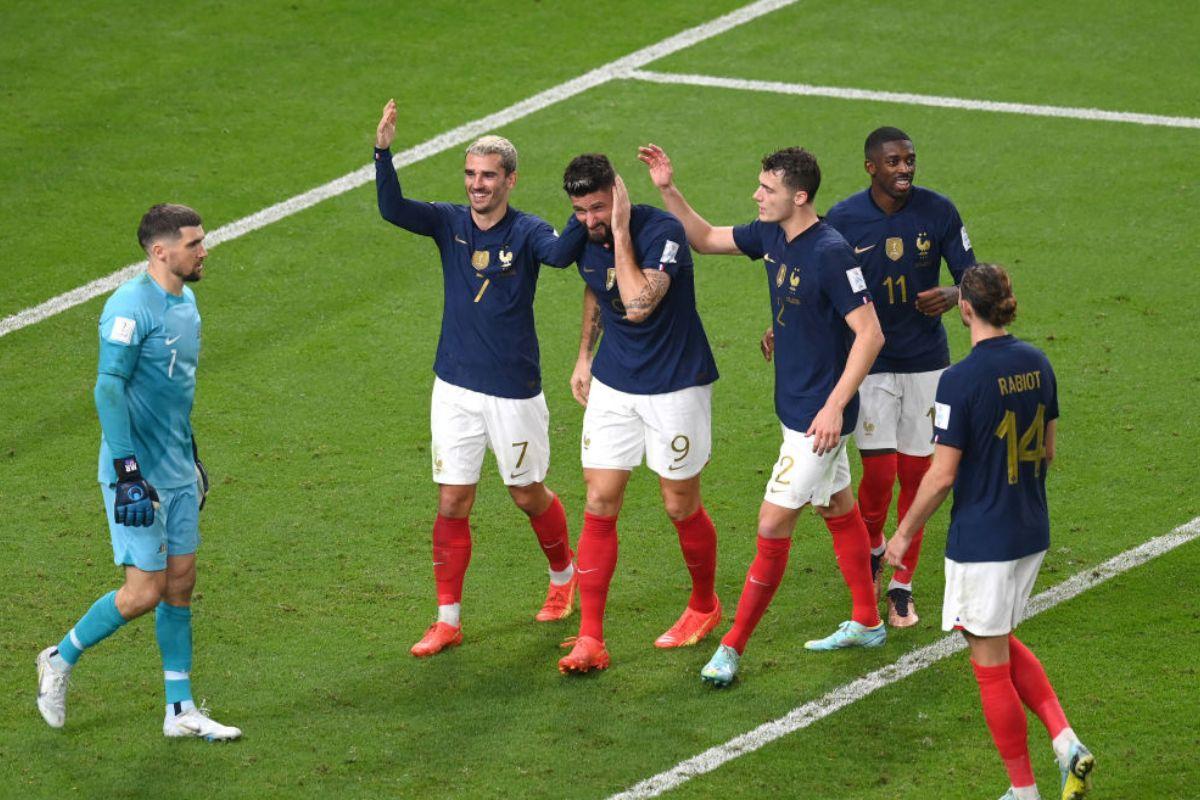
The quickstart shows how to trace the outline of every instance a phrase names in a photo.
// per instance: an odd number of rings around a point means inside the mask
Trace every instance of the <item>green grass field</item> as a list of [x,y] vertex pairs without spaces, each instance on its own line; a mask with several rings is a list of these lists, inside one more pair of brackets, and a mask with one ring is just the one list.
[[[931,521],[916,589],[922,625],[893,635],[883,650],[815,657],[800,645],[841,621],[848,602],[823,525],[802,517],[785,582],[747,651],[739,684],[715,694],[697,679],[714,643],[669,653],[650,646],[681,610],[689,583],[651,473],[638,470],[627,494],[607,628],[612,670],[574,681],[557,674],[558,644],[577,624],[535,625],[546,577],[535,539],[488,461],[473,519],[475,548],[464,599],[465,646],[425,662],[407,654],[433,616],[429,543],[436,493],[428,472],[428,404],[442,293],[435,245],[382,222],[370,184],[213,249],[197,294],[205,329],[194,425],[215,484],[203,520],[193,685],[221,720],[244,728],[245,740],[227,747],[163,740],[161,674],[152,622],[140,619],[88,654],[74,674],[66,729],[54,732],[36,714],[33,658],[118,581],[94,479],[98,426],[92,402],[100,297],[0,338],[0,797],[607,797],[939,638],[945,512]],[[860,143],[875,126],[898,125],[917,140],[918,182],[954,198],[980,257],[1010,266],[1021,310],[1013,332],[1046,350],[1060,379],[1060,452],[1048,485],[1055,528],[1039,591],[1200,515],[1194,399],[1200,389],[1200,286],[1194,278],[1200,190],[1194,167],[1200,131],[614,80],[501,128],[523,154],[514,203],[561,226],[570,210],[558,184],[564,164],[581,151],[609,152],[638,202],[658,202],[634,149],[650,139],[671,152],[681,188],[712,222],[749,221],[759,157],[780,146],[802,143],[821,158],[820,211],[865,185]],[[148,205],[169,199],[198,207],[209,231],[366,164],[380,107],[393,95],[402,106],[396,152],[738,7],[737,0],[653,4],[440,3],[416,10],[380,3],[106,4],[6,9],[0,31],[0,182],[0,317],[12,314],[138,260],[135,224]],[[662,71],[1200,117],[1200,9],[1171,3],[938,3],[917,6],[799,2],[647,66]],[[1191,599],[1200,553],[1194,542],[1028,621],[1021,636],[1043,659],[1075,728],[1098,756],[1095,798],[1195,798],[1200,620]],[[957,655],[672,792],[679,797],[994,798],[1007,787],[964,655]],[[754,547],[755,515],[780,435],[757,339],[770,320],[760,264],[704,257],[697,268],[700,309],[722,373],[714,394],[714,457],[705,474],[705,501],[720,532],[719,592],[730,616]],[[584,500],[577,445],[582,414],[567,386],[578,344],[580,281],[574,271],[544,270],[536,303],[554,460],[547,483],[561,494],[576,535]],[[400,172],[409,196],[462,202],[458,146]],[[1047,798],[1058,784],[1042,729],[1030,718],[1034,765]],[[955,359],[967,352],[966,334],[948,317]]]

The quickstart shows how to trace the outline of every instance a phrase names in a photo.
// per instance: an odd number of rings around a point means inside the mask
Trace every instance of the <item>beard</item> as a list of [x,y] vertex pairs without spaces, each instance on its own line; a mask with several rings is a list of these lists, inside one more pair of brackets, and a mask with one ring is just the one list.
[[601,222],[596,228],[587,230],[587,235],[589,240],[595,243],[604,243],[611,240],[611,233],[609,227]]

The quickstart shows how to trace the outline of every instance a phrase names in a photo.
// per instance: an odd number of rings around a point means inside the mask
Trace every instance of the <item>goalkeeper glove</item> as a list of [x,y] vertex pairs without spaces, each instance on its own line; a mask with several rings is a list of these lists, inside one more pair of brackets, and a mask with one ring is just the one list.
[[192,438],[192,445],[197,481],[197,485],[200,490],[200,500],[199,509],[203,510],[210,487],[210,483],[208,474],[203,462],[199,459],[197,446],[194,436]]
[[135,457],[129,456],[113,460],[118,482],[115,489],[114,519],[118,524],[134,527],[147,527],[153,524],[155,512],[159,499],[157,492],[142,476]]

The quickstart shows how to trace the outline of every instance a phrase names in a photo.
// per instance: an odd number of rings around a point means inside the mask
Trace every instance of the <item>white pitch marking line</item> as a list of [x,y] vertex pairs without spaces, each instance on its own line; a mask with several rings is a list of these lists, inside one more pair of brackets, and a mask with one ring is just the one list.
[[[959,634],[951,634],[903,656],[895,662],[830,691],[821,697],[796,708],[787,714],[684,761],[672,768],[611,796],[608,800],[639,800],[658,796],[677,787],[691,779],[715,770],[729,761],[752,752],[791,733],[805,728],[876,691],[924,669],[965,648],[965,643]],[[1085,570],[1033,597],[1027,606],[1026,619],[1063,603],[1104,582],[1200,537],[1200,516],[1166,534],[1156,537],[1099,565]]]
[[703,86],[707,87],[853,100],[877,101],[902,104],[1086,120],[1129,123],[1152,126],[1200,129],[1200,118],[1168,116],[1087,108],[1069,107],[968,99],[931,95],[879,91],[767,81],[749,80],[691,74],[669,73],[634,69],[626,78],[662,84]]
[[[567,99],[620,77],[639,67],[726,32],[731,29],[794,3],[799,0],[758,0],[722,16],[674,35],[516,103],[495,113],[464,124],[395,155],[393,161],[398,169],[421,161]],[[374,180],[374,165],[370,164],[341,177],[214,230],[206,238],[206,245],[211,248],[293,215],[317,204],[355,189]],[[0,320],[0,337],[43,320],[112,290],[144,268],[146,262],[141,261]]]

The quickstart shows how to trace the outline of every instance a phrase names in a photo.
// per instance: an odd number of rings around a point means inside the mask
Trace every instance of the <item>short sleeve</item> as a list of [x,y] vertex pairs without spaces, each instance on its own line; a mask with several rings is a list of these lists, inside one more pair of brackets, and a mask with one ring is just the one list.
[[1045,417],[1047,421],[1059,418],[1059,407],[1057,393],[1057,378],[1047,358],[1045,361],[1045,369],[1048,380],[1048,402]]
[[739,250],[752,260],[760,260],[765,253],[763,242],[763,222],[756,220],[750,223],[736,226],[732,229],[734,241]]
[[935,397],[934,412],[934,443],[954,447],[964,451],[969,440],[970,426],[970,407],[966,389],[956,372],[952,369],[943,373],[939,381]]
[[940,243],[941,252],[950,270],[956,285],[960,282],[963,274],[967,268],[975,264],[976,260],[967,230],[955,206],[947,200],[947,225]]
[[850,247],[843,240],[823,247],[819,254],[821,289],[839,314],[844,317],[859,307],[872,301],[863,272]]
[[131,376],[138,359],[141,343],[150,332],[151,320],[143,309],[121,301],[115,294],[106,304],[99,323],[99,334],[100,344],[98,366],[98,373],[112,374],[127,379]]
[[690,254],[687,248],[686,232],[678,222],[671,224],[661,224],[644,230],[641,235],[644,245],[641,249],[640,268],[664,272],[673,277],[679,271],[681,260],[690,260]]

